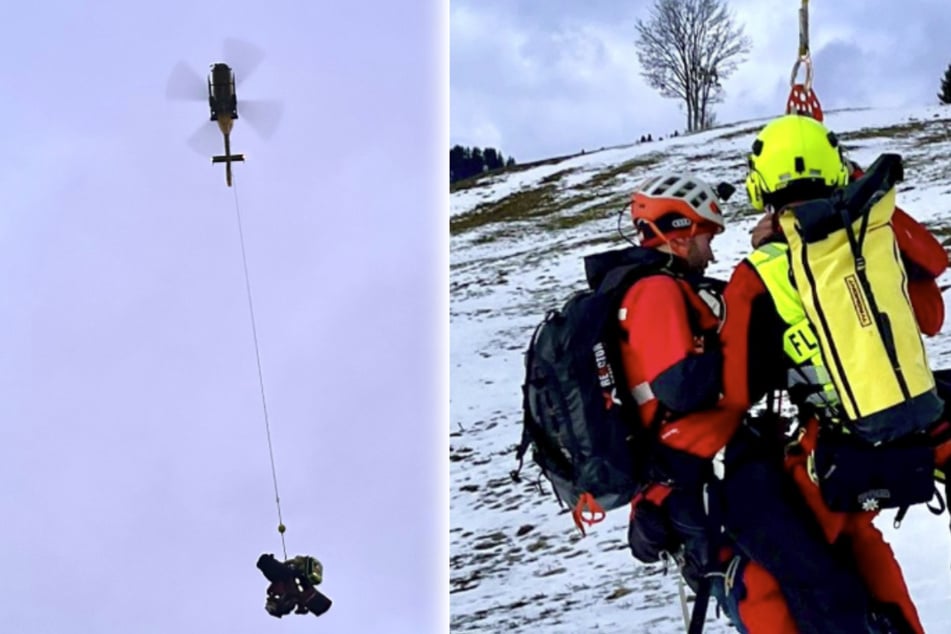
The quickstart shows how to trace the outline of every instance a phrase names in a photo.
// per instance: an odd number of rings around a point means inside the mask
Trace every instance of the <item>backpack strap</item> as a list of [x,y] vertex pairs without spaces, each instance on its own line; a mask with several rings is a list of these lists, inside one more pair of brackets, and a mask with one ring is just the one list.
[[695,594],[695,600],[687,632],[690,634],[701,634],[703,630],[711,592],[712,579],[705,574],[701,579],[697,592]]
[[[694,607],[688,629],[688,634],[700,634],[703,629],[712,588],[713,578],[721,576],[728,578],[733,574],[729,570],[725,573],[711,568],[718,565],[720,550],[723,544],[722,533],[722,471],[718,473],[716,469],[712,469],[703,485],[703,492],[706,515],[706,526],[708,550],[707,559],[707,568],[703,573],[696,594]],[[724,458],[725,448],[711,460],[715,461]]]
[[[528,377],[526,383],[522,386],[523,400],[523,425],[522,436],[516,452],[516,457],[518,461],[518,467],[509,473],[511,478],[514,482],[521,482],[520,472],[523,466],[525,454],[533,442],[545,451],[560,468],[570,471],[571,467],[568,461],[558,449],[552,445],[546,434],[544,434],[531,414],[528,397],[528,383],[532,378]],[[533,359],[535,343],[539,332],[543,325],[554,315],[556,311],[549,311],[544,320],[536,326],[526,353],[526,367],[531,367]],[[556,490],[555,495],[562,501]]]

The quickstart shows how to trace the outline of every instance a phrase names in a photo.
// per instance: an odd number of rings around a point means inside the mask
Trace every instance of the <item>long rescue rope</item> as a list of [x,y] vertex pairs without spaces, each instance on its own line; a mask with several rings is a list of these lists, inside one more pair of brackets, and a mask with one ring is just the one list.
[[236,186],[232,185],[233,190],[236,215],[248,303],[257,368],[266,434],[278,520],[278,531],[281,537],[282,550],[284,555],[284,560],[288,559],[285,538],[286,527],[283,523],[276,470],[264,384],[263,375],[253,302],[240,209]]

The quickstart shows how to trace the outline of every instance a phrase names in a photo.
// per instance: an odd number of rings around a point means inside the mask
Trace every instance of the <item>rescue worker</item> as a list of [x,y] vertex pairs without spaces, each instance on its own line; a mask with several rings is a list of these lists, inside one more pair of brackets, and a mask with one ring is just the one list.
[[315,588],[323,581],[323,568],[320,561],[310,556],[296,556],[284,562],[279,561],[271,554],[262,554],[256,565],[270,582],[267,590],[266,611],[277,619],[293,612],[300,614],[311,613],[318,617],[331,608],[332,601]]
[[633,554],[642,561],[655,560],[662,551],[675,552],[682,544],[685,575],[697,591],[705,578],[740,630],[752,634],[852,632],[883,632],[872,624],[870,598],[854,570],[837,558],[782,468],[782,444],[757,434],[757,430],[740,423],[747,412],[721,407],[723,359],[717,334],[724,314],[718,291],[723,286],[702,275],[713,258],[712,240],[725,227],[716,194],[708,184],[690,175],[663,175],[643,183],[633,197],[632,216],[640,235],[642,258],[668,257],[666,272],[637,280],[624,296],[618,316],[622,333],[620,349],[625,376],[641,417],[658,437],[651,459],[650,484],[633,500],[629,539]]
[[[797,408],[802,429],[797,440],[789,446],[785,460],[787,469],[822,528],[826,541],[841,548],[843,561],[851,561],[874,600],[879,627],[886,631],[923,633],[923,628],[892,550],[872,521],[878,511],[847,513],[830,511],[816,485],[811,461],[821,421],[837,412],[838,394],[823,364],[820,348],[791,277],[788,248],[775,217],[787,205],[828,196],[849,182],[851,169],[843,157],[836,138],[818,121],[803,115],[786,115],[766,124],[757,137],[749,163],[747,189],[753,208],[766,212],[752,233],[753,252],[736,267],[724,291],[726,317],[721,333],[724,358],[724,397],[720,404],[737,412],[746,411],[771,391],[786,389]],[[783,527],[777,524],[774,529],[781,534]]]

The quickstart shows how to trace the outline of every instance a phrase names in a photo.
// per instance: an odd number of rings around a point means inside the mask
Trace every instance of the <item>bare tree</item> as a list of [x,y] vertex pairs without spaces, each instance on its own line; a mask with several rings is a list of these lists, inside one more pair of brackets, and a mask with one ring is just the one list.
[[711,105],[721,101],[724,93],[721,83],[733,73],[751,48],[751,39],[744,34],[742,26],[736,25],[724,2],[720,0],[655,0],[648,21],[638,20],[636,26],[638,37],[636,44],[638,59],[642,68],[641,73],[651,87],[659,90],[661,96],[683,100],[687,110],[687,132],[709,128],[715,120]]

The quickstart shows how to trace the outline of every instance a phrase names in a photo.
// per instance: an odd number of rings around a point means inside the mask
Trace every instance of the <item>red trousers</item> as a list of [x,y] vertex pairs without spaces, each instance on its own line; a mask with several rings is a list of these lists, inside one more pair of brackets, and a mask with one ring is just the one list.
[[798,630],[787,607],[785,599],[775,578],[757,563],[748,561],[744,571],[743,580],[746,590],[746,596],[739,604],[740,619],[747,630],[749,634],[798,634]]
[[[898,606],[910,626],[919,634],[924,634],[924,630],[893,551],[873,522],[877,512],[844,513],[830,511],[822,498],[817,484],[808,476],[807,457],[814,450],[818,428],[816,421],[811,421],[801,442],[804,452],[787,458],[786,467],[822,528],[829,543],[833,544],[843,537],[848,537],[855,564],[872,597],[879,601]],[[750,634],[798,634],[797,627],[790,614],[777,579],[756,562],[748,562],[744,570],[742,581],[746,591],[744,599],[738,603],[740,620]],[[946,468],[951,457],[951,439],[938,445],[935,454],[936,466]]]
[[851,513],[833,512],[825,504],[817,484],[809,477],[806,457],[814,450],[818,431],[818,423],[813,419],[807,425],[806,432],[801,441],[804,452],[787,458],[786,467],[821,526],[829,543],[834,544],[842,536],[848,537],[855,564],[872,597],[881,602],[894,604],[900,608],[909,625],[919,634],[924,632],[915,606],[912,601],[900,567],[891,548],[873,522],[877,511]]

